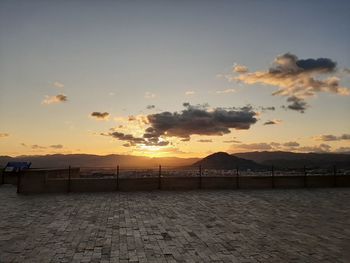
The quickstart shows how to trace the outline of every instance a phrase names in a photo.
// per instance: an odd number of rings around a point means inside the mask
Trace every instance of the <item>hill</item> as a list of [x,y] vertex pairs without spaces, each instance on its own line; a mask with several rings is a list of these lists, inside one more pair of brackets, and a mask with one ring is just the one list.
[[241,170],[245,170],[249,169],[253,170],[257,170],[261,169],[266,168],[265,166],[257,163],[251,160],[248,160],[231,155],[225,152],[217,152],[206,157],[201,160],[194,163],[193,166],[197,166],[201,165],[204,169],[227,169],[227,170],[239,168]]
[[273,165],[278,168],[299,168],[304,166],[316,168],[329,168],[335,165],[339,168],[346,169],[350,169],[350,154],[324,153],[304,153],[284,152],[280,151],[270,152],[264,151],[262,152],[256,152],[236,153],[232,155],[234,156],[251,160],[264,165]]

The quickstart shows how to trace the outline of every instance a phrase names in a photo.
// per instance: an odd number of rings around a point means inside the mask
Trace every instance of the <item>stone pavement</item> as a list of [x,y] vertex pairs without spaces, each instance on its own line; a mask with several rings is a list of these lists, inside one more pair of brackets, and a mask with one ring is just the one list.
[[250,190],[190,191],[121,192],[109,193],[27,195],[17,195],[14,187],[4,184],[0,189],[0,262],[155,262],[350,262],[350,189]]

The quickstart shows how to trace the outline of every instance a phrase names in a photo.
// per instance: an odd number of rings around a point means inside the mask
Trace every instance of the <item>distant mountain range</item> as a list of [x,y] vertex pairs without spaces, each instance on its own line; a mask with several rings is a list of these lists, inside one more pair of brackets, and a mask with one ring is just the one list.
[[237,153],[233,155],[238,157],[251,160],[264,165],[273,165],[277,168],[299,168],[304,166],[304,165],[310,168],[329,168],[336,164],[337,168],[350,169],[350,154],[324,153],[298,153],[278,151],[272,152],[264,151],[262,152],[255,152]]
[[4,166],[8,161],[31,161],[33,168],[59,168],[71,166],[76,167],[115,167],[118,165],[122,167],[141,168],[146,167],[155,167],[159,165],[180,167],[183,166],[197,166],[201,165],[205,169],[234,169],[238,166],[241,169],[246,169],[259,170],[273,165],[277,168],[300,168],[305,165],[309,168],[329,168],[335,165],[339,168],[350,169],[350,154],[320,153],[299,153],[275,151],[276,152],[268,152],[251,152],[230,154],[223,152],[214,153],[202,159],[198,158],[179,158],[175,157],[157,158],[144,157],[140,156],[122,155],[113,154],[104,156],[87,154],[69,154],[65,155],[61,154],[30,156],[20,156],[16,157],[4,156],[0,156],[0,166]]
[[263,165],[257,163],[251,160],[248,160],[231,155],[225,152],[217,152],[206,157],[201,160],[194,163],[193,166],[197,166],[201,165],[203,168],[208,169],[223,169],[227,170],[239,168],[239,169],[244,170],[248,169],[257,170],[267,168]]
[[181,158],[173,157],[155,158],[127,155],[117,155],[113,154],[104,156],[87,154],[54,154],[52,155],[24,156],[13,157],[7,156],[0,156],[0,166],[4,166],[11,161],[28,161],[32,162],[32,168],[58,168],[71,166],[76,167],[115,167],[118,165],[122,167],[143,168],[141,167],[157,167],[158,165],[169,166],[188,166],[199,160],[199,158]]

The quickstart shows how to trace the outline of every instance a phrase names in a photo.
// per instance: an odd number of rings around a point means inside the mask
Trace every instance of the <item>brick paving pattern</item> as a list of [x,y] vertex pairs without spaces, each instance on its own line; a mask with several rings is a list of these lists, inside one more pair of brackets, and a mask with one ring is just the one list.
[[169,191],[68,194],[17,195],[14,187],[3,184],[0,188],[0,262],[126,262],[300,262],[350,262],[350,189],[249,190],[211,191]]

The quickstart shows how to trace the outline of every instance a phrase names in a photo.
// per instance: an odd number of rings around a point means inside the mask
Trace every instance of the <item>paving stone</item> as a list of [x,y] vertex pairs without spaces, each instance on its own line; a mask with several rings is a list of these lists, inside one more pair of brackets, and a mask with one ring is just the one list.
[[30,195],[17,195],[14,187],[3,184],[0,188],[0,262],[97,262],[112,263],[207,262],[350,262],[350,189],[342,188],[316,189],[272,190],[172,191],[56,194]]

